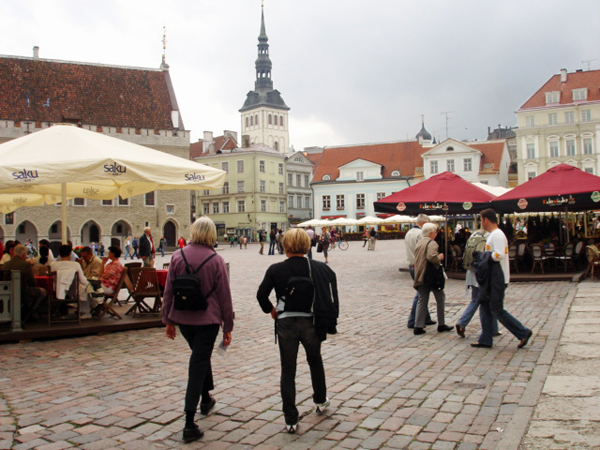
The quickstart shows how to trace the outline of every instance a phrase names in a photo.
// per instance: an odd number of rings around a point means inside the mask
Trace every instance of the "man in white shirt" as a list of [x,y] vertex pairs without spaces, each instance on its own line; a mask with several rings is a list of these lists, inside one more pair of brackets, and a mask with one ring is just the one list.
[[[412,279],[414,280],[415,248],[419,240],[423,237],[421,228],[425,223],[429,222],[429,217],[424,214],[419,214],[416,219],[415,226],[407,232],[404,239],[405,241],[407,260],[410,274]],[[409,329],[413,329],[415,325],[416,312],[419,296],[418,291],[414,296],[408,321],[407,326]],[[437,323],[431,319],[429,311],[427,310],[425,325],[433,325]]]
[[510,271],[507,238],[498,226],[498,221],[496,212],[492,209],[486,209],[480,213],[482,228],[486,231],[490,233],[486,241],[486,252],[491,252],[491,259],[500,264],[504,278],[503,288],[499,296],[490,295],[489,301],[480,302],[480,320],[482,328],[482,332],[477,342],[470,345],[473,347],[491,348],[493,344],[493,318],[495,318],[519,340],[518,348],[523,348],[528,342],[532,335],[532,331],[524,326],[515,318],[504,309],[504,292],[510,280]]
[[[57,272],[57,277],[59,272],[66,271],[77,273],[79,277],[79,298],[82,315],[86,315],[90,314],[90,305],[86,291],[86,289],[88,282],[79,263],[71,260],[71,247],[68,245],[61,245],[59,250],[60,260],[54,261],[51,265],[51,272]],[[61,298],[59,292],[57,294],[57,298]],[[57,291],[59,290],[58,282],[57,284]]]

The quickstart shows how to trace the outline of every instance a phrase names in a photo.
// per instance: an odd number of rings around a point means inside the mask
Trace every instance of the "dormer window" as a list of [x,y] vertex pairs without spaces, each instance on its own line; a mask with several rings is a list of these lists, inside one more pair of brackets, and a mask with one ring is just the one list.
[[546,97],[546,104],[559,103],[560,97],[560,91],[551,91],[553,92],[549,92],[545,93]]
[[394,170],[396,171],[392,171],[391,176],[396,177],[400,176],[400,171]]
[[576,89],[572,90],[573,97],[573,101],[583,100],[587,100],[587,88],[583,88],[579,89]]
[[327,181],[331,180],[331,176],[327,174],[323,176],[322,179],[323,181]]
[[363,181],[364,179],[364,172],[360,171],[358,172],[356,172],[356,180],[359,181]]
[[446,149],[446,151],[454,151],[454,148],[452,146],[448,146]]

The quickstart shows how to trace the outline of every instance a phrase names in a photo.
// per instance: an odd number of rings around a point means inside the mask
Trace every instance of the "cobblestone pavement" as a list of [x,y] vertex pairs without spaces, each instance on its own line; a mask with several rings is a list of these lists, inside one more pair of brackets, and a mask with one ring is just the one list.
[[[414,336],[405,324],[414,291],[408,273],[398,271],[398,266],[406,266],[403,241],[379,241],[375,252],[366,251],[359,242],[352,242],[348,251],[333,250],[330,254],[330,266],[337,272],[342,310],[338,335],[328,338],[323,349],[331,406],[322,417],[314,413],[308,370],[301,350],[297,378],[297,402],[302,416],[298,435],[285,434],[279,394],[279,357],[270,316],[262,314],[254,295],[268,265],[283,260],[284,256],[259,256],[257,244],[244,250],[226,248],[220,253],[231,265],[231,281],[237,318],[231,347],[226,358],[213,355],[217,405],[208,417],[198,416],[198,423],[205,432],[204,439],[185,448],[230,449],[327,449],[331,448],[456,449],[496,449],[507,428],[551,332],[557,327],[557,316],[573,284],[556,282],[512,284],[507,293],[506,308],[535,332],[528,347],[517,351],[517,340],[505,330],[492,350],[470,348],[469,344],[477,338],[480,323],[476,317],[467,329],[467,339],[461,339],[454,333],[439,333],[431,326],[425,335]],[[181,445],[182,409],[189,352],[180,335],[174,342],[165,338],[163,328],[78,338],[0,346],[0,448],[55,450],[70,448],[98,449],[177,448]],[[446,321],[453,326],[467,303],[463,281],[448,280]]]

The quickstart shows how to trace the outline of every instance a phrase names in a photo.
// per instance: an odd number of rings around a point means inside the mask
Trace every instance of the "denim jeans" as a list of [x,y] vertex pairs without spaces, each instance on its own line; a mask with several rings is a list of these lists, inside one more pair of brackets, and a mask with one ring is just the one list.
[[[479,307],[478,298],[479,288],[475,286],[470,286],[471,290],[471,301],[464,311],[461,317],[457,322],[461,328],[466,329],[472,318]],[[492,335],[498,334],[498,322],[495,318],[492,321]]]
[[526,337],[530,330],[522,325],[518,320],[505,310],[503,305],[505,288],[500,299],[488,302],[480,302],[480,319],[482,328],[482,332],[478,341],[480,344],[493,345],[493,319],[495,318],[510,332],[518,339],[520,340]]
[[269,251],[268,250],[268,255],[275,255],[276,241],[274,240],[270,242]]
[[196,412],[200,400],[201,394],[208,394],[209,391],[214,389],[214,384],[210,358],[211,357],[215,342],[220,328],[218,324],[197,326],[193,325],[178,325],[182,335],[186,340],[192,352],[190,357],[188,371],[188,381],[185,399],[184,412]]
[[[415,321],[417,305],[419,298],[418,292],[416,292],[412,303],[411,310],[409,316],[407,326],[412,329],[415,325]],[[409,273],[414,281],[414,265],[409,265]],[[426,318],[426,323],[431,322],[431,317],[429,311],[427,311]]]
[[313,390],[313,401],[318,404],[326,402],[326,384],[324,367],[320,351],[321,344],[314,327],[312,317],[290,317],[277,320],[277,332],[281,363],[281,375],[280,384],[284,413],[286,424],[292,425],[298,422],[299,414],[295,404],[296,390],[295,380],[298,350],[300,342],[304,347],[310,371]]

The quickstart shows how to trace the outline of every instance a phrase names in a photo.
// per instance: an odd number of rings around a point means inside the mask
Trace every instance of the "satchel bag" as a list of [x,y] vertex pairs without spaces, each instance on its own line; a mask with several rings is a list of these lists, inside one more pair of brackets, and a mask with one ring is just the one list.
[[[443,266],[436,267],[434,264],[427,260],[426,265],[423,282],[427,286],[431,289],[440,291],[444,289],[445,285],[445,278]],[[425,253],[427,256],[427,248],[431,240],[426,247]]]
[[322,242],[318,242],[317,246],[316,251],[320,253],[323,252],[323,246]]

